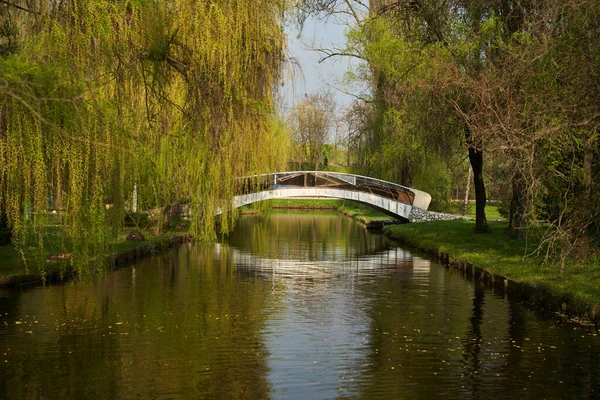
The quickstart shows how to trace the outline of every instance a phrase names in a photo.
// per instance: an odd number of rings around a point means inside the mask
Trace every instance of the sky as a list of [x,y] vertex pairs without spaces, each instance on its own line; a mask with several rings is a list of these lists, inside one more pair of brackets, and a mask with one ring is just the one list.
[[308,49],[312,47],[330,48],[335,47],[344,47],[346,26],[332,22],[318,21],[313,18],[307,21],[300,37],[298,29],[294,27],[287,27],[289,50],[289,57],[295,57],[300,63],[302,72],[295,72],[295,79],[291,80],[288,73],[281,90],[283,110],[288,110],[306,94],[310,94],[320,90],[329,88],[340,108],[348,106],[355,98],[334,89],[328,85],[342,87],[341,82],[345,73],[354,61],[346,57],[333,57],[319,64],[318,61],[321,56],[318,52]]

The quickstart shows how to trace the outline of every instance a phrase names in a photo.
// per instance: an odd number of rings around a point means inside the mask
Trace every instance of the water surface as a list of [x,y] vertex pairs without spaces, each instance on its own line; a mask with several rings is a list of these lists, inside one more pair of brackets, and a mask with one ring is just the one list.
[[200,398],[238,399],[377,398],[386,399],[441,398],[598,398],[600,378],[600,343],[595,330],[567,323],[527,308],[510,298],[464,280],[459,274],[395,246],[380,235],[372,235],[351,220],[332,213],[274,213],[264,217],[244,216],[229,239],[214,245],[189,244],[120,269],[106,278],[90,283],[73,283],[0,292],[0,398],[15,399],[39,398],[134,399]]

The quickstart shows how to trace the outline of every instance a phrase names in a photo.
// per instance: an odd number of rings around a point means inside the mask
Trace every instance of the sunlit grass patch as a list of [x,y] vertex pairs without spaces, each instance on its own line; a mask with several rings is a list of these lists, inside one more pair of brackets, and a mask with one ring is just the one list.
[[[489,220],[497,220],[506,219],[499,212],[500,205],[491,205],[487,204],[485,208],[486,218]],[[468,217],[475,218],[476,211],[475,204],[470,204],[465,215]]]
[[357,202],[353,201],[345,200],[339,208],[339,210],[350,216],[354,218],[360,219],[367,222],[371,221],[380,220],[388,220],[393,218],[379,210],[373,207]]

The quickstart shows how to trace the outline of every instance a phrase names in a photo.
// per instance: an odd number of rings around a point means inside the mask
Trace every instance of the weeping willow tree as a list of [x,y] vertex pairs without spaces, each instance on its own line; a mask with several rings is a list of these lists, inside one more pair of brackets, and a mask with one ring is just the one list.
[[284,0],[67,0],[58,2],[23,0],[0,1],[0,108],[0,207],[13,231],[13,242],[26,259],[29,246],[43,246],[49,223],[49,200],[62,213],[62,250],[72,253],[72,264],[82,276],[92,271],[117,237],[135,185],[138,188],[141,208],[158,210],[158,225],[171,206],[185,201],[192,209],[192,233],[200,239],[214,236],[214,214],[222,209],[222,229],[231,227],[231,202],[238,177],[279,168],[286,155],[280,148],[282,131],[275,117],[273,94],[280,77],[285,39],[282,24],[286,4]]

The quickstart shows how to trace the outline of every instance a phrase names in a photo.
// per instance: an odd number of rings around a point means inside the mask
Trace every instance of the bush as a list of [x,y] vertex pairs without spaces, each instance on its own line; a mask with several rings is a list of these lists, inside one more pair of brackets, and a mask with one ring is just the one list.
[[145,213],[126,213],[124,220],[124,225],[127,227],[136,227],[143,228],[147,227],[150,223],[149,215]]

